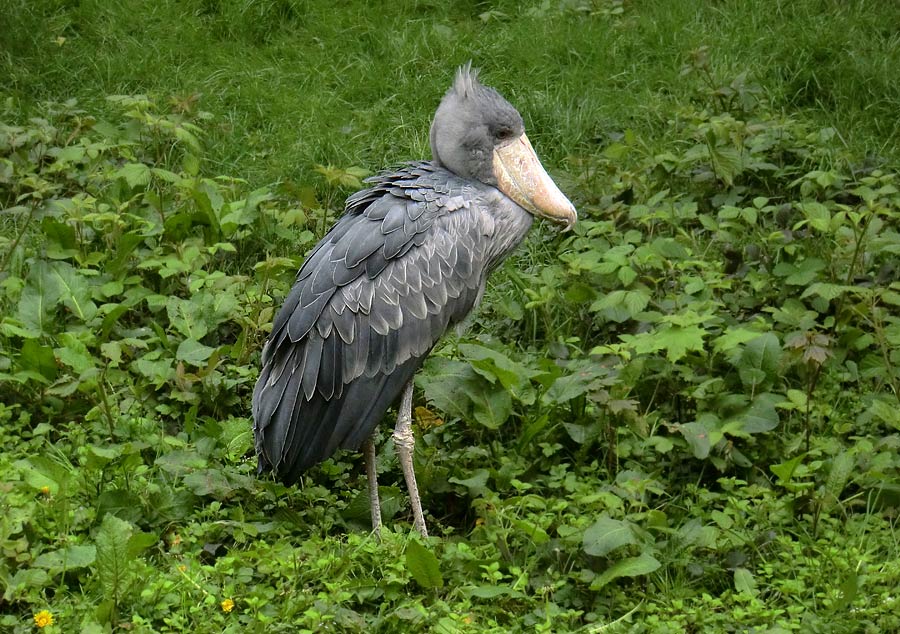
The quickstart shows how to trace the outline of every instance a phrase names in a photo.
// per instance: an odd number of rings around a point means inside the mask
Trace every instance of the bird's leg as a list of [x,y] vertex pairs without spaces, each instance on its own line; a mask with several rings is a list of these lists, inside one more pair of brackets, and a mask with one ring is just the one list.
[[364,443],[364,452],[370,504],[373,533],[378,537],[382,525],[379,492],[377,480],[376,463],[376,452],[373,435]]
[[396,447],[409,492],[415,527],[423,537],[428,537],[413,465],[414,436],[411,428],[412,414],[413,380],[409,381],[403,393],[398,413],[398,420],[392,436]]

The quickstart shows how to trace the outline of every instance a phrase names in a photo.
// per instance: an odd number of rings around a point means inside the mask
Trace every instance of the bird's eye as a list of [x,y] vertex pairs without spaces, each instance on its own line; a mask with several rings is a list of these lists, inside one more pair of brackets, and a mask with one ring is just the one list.
[[497,138],[500,140],[507,140],[513,137],[514,134],[512,129],[508,128],[500,128],[496,134]]

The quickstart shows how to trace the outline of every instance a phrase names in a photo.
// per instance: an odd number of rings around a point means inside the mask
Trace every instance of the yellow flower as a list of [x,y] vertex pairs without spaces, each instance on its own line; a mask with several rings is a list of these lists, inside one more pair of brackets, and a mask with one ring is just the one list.
[[48,625],[53,625],[53,616],[48,610],[43,610],[33,615],[35,623],[38,628],[43,628]]
[[235,606],[235,602],[231,598],[227,598],[221,602],[221,608],[223,612],[228,613],[232,611]]
[[48,496],[52,493],[51,492],[50,487],[45,485],[41,487],[40,491],[43,495]]

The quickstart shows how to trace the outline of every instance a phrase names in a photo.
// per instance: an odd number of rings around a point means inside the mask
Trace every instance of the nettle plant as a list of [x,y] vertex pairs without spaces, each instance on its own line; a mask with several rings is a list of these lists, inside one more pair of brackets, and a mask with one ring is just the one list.
[[[253,190],[239,179],[203,176],[199,125],[206,117],[182,99],[167,113],[143,97],[111,97],[109,122],[93,118],[69,103],[47,107],[42,118],[0,127],[0,435],[17,452],[0,454],[0,468],[12,474],[0,523],[2,601],[24,613],[67,585],[90,597],[75,609],[104,624],[130,618],[134,626],[187,628],[199,621],[240,629],[279,622],[313,628],[331,616],[327,602],[340,590],[348,624],[379,614],[405,632],[414,610],[384,613],[426,595],[447,622],[476,607],[497,606],[495,628],[549,631],[622,618],[621,605],[638,610],[635,583],[673,597],[703,595],[699,604],[650,599],[642,614],[645,631],[680,631],[712,624],[791,622],[793,608],[827,602],[826,617],[850,606],[868,566],[875,592],[892,595],[882,541],[866,545],[880,509],[899,503],[900,359],[900,196],[894,171],[843,159],[838,136],[765,111],[745,77],[720,87],[709,80],[694,106],[677,109],[666,129],[673,142],[656,151],[631,131],[569,160],[571,181],[581,196],[582,219],[572,234],[533,240],[492,284],[470,330],[441,344],[417,378],[418,472],[427,506],[444,533],[433,549],[410,545],[398,530],[380,544],[351,532],[366,525],[366,493],[349,461],[330,459],[295,490],[251,477],[249,395],[257,373],[254,356],[305,252],[327,228],[348,188],[359,187],[363,170],[320,165],[323,203],[310,187]],[[854,530],[853,565],[835,555],[826,575],[810,565],[795,579],[801,532],[814,552],[832,552]],[[387,473],[382,493],[388,523],[402,512],[402,498]],[[360,581],[375,569],[384,579]]]
[[[592,184],[604,178],[610,195],[596,201],[571,238],[559,244],[560,267],[529,279],[531,303],[555,308],[548,329],[578,334],[574,348],[604,370],[592,378],[616,376],[611,383],[585,390],[596,420],[617,419],[638,433],[619,442],[619,460],[653,449],[677,458],[678,446],[721,470],[775,464],[799,452],[812,452],[817,432],[836,431],[845,438],[861,433],[878,437],[900,430],[900,310],[900,252],[898,175],[871,165],[853,165],[841,159],[834,130],[812,131],[799,123],[758,110],[749,113],[737,108],[735,112],[695,109],[680,111],[670,123],[677,138],[688,139],[679,152],[651,153],[629,132],[599,155],[574,162]],[[581,327],[563,331],[573,321]]]
[[244,458],[252,442],[246,404],[257,371],[249,359],[260,346],[272,317],[271,288],[282,295],[298,259],[274,256],[257,258],[261,244],[302,246],[316,240],[302,209],[282,204],[267,189],[253,190],[234,178],[201,176],[200,122],[207,117],[178,102],[168,114],[144,97],[110,97],[110,120],[99,120],[69,103],[45,105],[43,114],[19,125],[0,124],[0,315],[0,437],[19,450],[0,458],[0,467],[13,484],[4,500],[15,511],[0,524],[0,578],[5,583],[1,601],[33,600],[37,592],[92,569],[99,575],[84,578],[85,587],[108,598],[95,613],[101,622],[114,622],[122,607],[135,597],[145,565],[138,555],[159,543],[163,531],[191,516],[202,498],[229,499],[238,491],[252,490],[260,500],[268,499]]
[[[248,228],[262,215],[279,216],[269,203],[273,195],[261,189],[239,197],[243,184],[228,178],[206,178],[199,175],[201,151],[197,127],[182,114],[159,114],[153,104],[141,97],[114,97],[109,99],[123,114],[115,123],[99,121],[68,104],[48,108],[47,117],[0,129],[3,171],[4,236],[2,345],[4,354],[3,381],[8,403],[40,402],[47,417],[81,417],[107,426],[110,436],[116,436],[114,421],[124,414],[140,415],[152,410],[164,417],[221,413],[239,401],[240,387],[253,379],[244,367],[270,316],[266,309],[266,277],[296,264],[282,259],[267,260],[255,268],[262,284],[250,286],[247,275],[229,274],[251,234]],[[239,362],[222,364],[225,357]]]
[[[805,477],[804,489],[813,490],[830,473],[839,476],[848,462],[862,463],[861,453],[889,454],[900,428],[900,281],[900,196],[895,172],[845,161],[835,130],[813,130],[791,119],[772,114],[758,104],[756,88],[743,77],[699,99],[707,106],[679,110],[668,124],[679,148],[654,153],[629,130],[601,152],[571,159],[573,174],[585,192],[611,192],[588,200],[573,236],[544,245],[550,262],[530,270],[520,262],[484,317],[517,330],[523,350],[516,353],[490,338],[446,349],[468,362],[433,359],[419,383],[439,410],[515,437],[520,443],[565,441],[576,458],[597,454],[610,475],[630,465],[690,474],[683,457],[709,462],[717,472],[741,473],[781,484]],[[876,496],[898,495],[875,471],[842,476],[841,491],[850,482]],[[550,340],[550,361],[538,342]],[[860,433],[875,440],[859,443],[852,439]],[[832,431],[845,442],[831,443]]]
[[[731,588],[748,597],[760,595],[757,584],[778,584],[759,564],[796,547],[779,532],[797,516],[813,536],[834,537],[836,518],[894,507],[899,500],[897,448],[900,444],[900,195],[895,171],[846,161],[834,130],[816,130],[736,96],[748,88],[745,77],[702,106],[680,110],[669,124],[675,143],[665,152],[652,151],[629,130],[602,151],[570,159],[573,175],[588,197],[573,235],[534,246],[492,287],[479,318],[486,325],[448,344],[429,360],[417,382],[437,411],[470,424],[428,427],[422,476],[433,493],[470,500],[443,504],[451,521],[465,521],[475,539],[498,544],[505,559],[522,568],[509,568],[509,585],[548,588],[548,598],[604,612],[591,598],[614,592],[619,577],[640,577],[661,585],[704,580],[704,587]],[[834,610],[853,601],[857,591],[856,574],[842,569]],[[454,460],[431,460],[440,445]],[[760,621],[782,618],[774,611]]]

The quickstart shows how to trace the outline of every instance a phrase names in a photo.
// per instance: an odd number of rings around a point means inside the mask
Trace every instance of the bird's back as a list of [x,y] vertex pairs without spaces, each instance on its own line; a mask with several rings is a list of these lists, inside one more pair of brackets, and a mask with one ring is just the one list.
[[345,214],[313,250],[298,273],[297,280],[275,320],[273,330],[263,352],[263,367],[253,395],[254,434],[261,470],[272,469],[280,479],[291,484],[305,469],[329,457],[337,448],[359,449],[449,325],[462,321],[478,301],[488,272],[524,238],[532,217],[492,187],[462,179],[429,163],[418,163],[371,178],[372,186],[348,198]]

